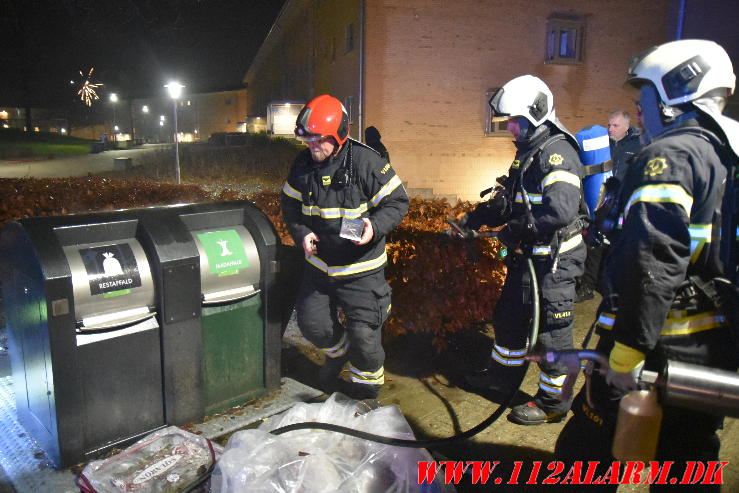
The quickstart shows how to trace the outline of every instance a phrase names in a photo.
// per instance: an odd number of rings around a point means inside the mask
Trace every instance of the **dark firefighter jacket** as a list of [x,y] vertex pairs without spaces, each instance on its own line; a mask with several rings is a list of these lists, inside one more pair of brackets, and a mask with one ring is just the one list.
[[[402,220],[408,209],[408,197],[402,184],[391,165],[373,150],[356,141],[348,139],[338,154],[322,163],[314,163],[308,149],[301,151],[292,166],[282,190],[281,198],[284,217],[291,235],[297,246],[301,247],[303,238],[312,231],[319,237],[318,254],[305,258],[308,263],[331,278],[344,279],[366,275],[381,270],[386,264],[385,237]],[[368,244],[359,246],[339,236],[342,218],[354,219],[369,218],[373,226],[374,237]]]
[[[503,231],[517,243],[522,242],[531,246],[533,256],[549,256],[582,250],[584,256],[585,248],[577,249],[583,244],[580,221],[582,165],[577,152],[572,143],[559,131],[546,124],[537,130],[532,139],[522,142],[515,142],[517,153],[509,171],[506,190],[513,203],[510,215],[506,218],[500,218],[500,212],[483,204],[471,212],[471,225],[484,224],[495,226],[508,222]],[[534,237],[527,237],[524,227],[528,213],[521,188],[521,184],[528,195],[531,207]],[[527,167],[521,176],[521,169]]]
[[706,346],[708,338],[724,332],[721,314],[711,309],[710,304],[685,286],[687,277],[696,275],[707,280],[721,274],[721,264],[718,256],[720,232],[722,199],[726,170],[712,141],[694,119],[677,128],[669,130],[658,137],[638,154],[628,171],[620,194],[622,231],[612,248],[606,271],[606,286],[612,304],[604,303],[598,321],[598,328],[612,330],[612,336],[621,348],[622,360],[629,360],[627,353],[634,350],[644,354],[631,355],[633,360],[642,359],[658,346],[659,351],[652,356],[708,364],[711,356],[696,354],[697,348]]

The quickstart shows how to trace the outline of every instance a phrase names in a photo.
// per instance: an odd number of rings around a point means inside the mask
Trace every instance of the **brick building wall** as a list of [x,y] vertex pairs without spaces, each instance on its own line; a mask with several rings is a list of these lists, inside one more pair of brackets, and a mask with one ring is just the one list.
[[[622,86],[629,58],[643,49],[666,40],[667,1],[613,0],[531,2],[524,0],[466,0],[455,2],[440,0],[368,0],[366,4],[366,47],[365,124],[378,126],[400,176],[413,188],[432,188],[435,194],[456,194],[460,199],[479,200],[478,191],[491,185],[496,177],[506,172],[514,154],[508,132],[490,137],[483,132],[486,115],[486,92],[521,74],[530,73],[544,79],[553,91],[558,118],[574,133],[585,125],[606,123],[608,112],[615,108],[633,109],[634,94],[627,93]],[[583,62],[576,65],[544,64],[547,18],[555,13],[580,16],[585,22]]]
[[[551,0],[547,2],[509,0],[288,0],[244,79],[248,86],[247,114],[261,115],[271,100],[306,100],[325,91],[344,101],[353,101],[353,137],[362,136],[359,126],[361,9],[364,5],[364,83],[362,127],[375,126],[380,130],[398,173],[411,189],[431,189],[436,195],[452,195],[467,200],[479,200],[479,191],[490,186],[496,177],[506,172],[514,154],[510,136],[505,130],[487,137],[484,131],[487,114],[487,92],[518,75],[530,73],[545,79],[554,93],[557,115],[573,133],[589,124],[604,124],[611,110],[621,107],[632,111],[635,94],[630,94],[622,87],[629,58],[641,50],[667,40],[669,0],[646,2],[639,0]],[[583,54],[581,63],[564,65],[546,64],[547,19],[554,15],[579,18],[584,24]],[[346,51],[346,29],[353,25],[354,48]]]

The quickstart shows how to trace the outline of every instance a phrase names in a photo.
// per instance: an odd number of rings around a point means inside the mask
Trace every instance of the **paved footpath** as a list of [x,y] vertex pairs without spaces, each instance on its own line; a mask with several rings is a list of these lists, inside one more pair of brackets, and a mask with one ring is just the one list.
[[100,153],[36,161],[0,161],[0,178],[24,178],[28,177],[41,178],[55,178],[85,176],[90,173],[94,174],[113,170],[115,158],[131,158],[133,166],[145,154],[167,149],[171,144],[146,144],[140,148],[107,151]]

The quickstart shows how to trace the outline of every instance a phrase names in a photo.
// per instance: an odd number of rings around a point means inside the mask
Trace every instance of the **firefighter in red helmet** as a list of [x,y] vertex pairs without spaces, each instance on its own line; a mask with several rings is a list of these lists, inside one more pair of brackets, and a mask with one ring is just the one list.
[[[402,220],[408,209],[408,197],[400,179],[391,165],[374,150],[349,137],[349,116],[339,100],[329,95],[320,95],[306,104],[297,117],[295,135],[308,146],[293,163],[281,194],[283,216],[296,245],[302,247],[307,265],[298,292],[296,303],[298,324],[303,335],[325,354],[325,362],[319,371],[319,381],[325,392],[339,390],[356,399],[376,398],[384,379],[384,351],[381,344],[381,328],[389,313],[391,290],[383,275],[386,263],[385,237]],[[350,382],[346,383],[337,377],[348,361]],[[343,320],[339,320],[338,311],[344,314]]]

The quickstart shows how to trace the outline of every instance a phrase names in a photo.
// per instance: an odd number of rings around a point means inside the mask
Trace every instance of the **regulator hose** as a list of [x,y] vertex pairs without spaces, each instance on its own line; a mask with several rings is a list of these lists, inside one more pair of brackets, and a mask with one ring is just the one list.
[[[336,432],[362,439],[393,446],[412,448],[433,448],[469,438],[481,432],[495,422],[509,406],[523,382],[530,360],[525,360],[524,367],[518,382],[504,397],[502,402],[490,416],[472,428],[459,434],[444,438],[421,440],[411,440],[382,436],[334,424],[317,422],[310,422],[296,423],[272,430],[271,434],[278,435],[302,429],[316,429]],[[527,260],[528,269],[531,280],[532,315],[528,343],[528,353],[532,352],[538,337],[538,332],[540,312],[539,291],[533,260],[528,255]]]

